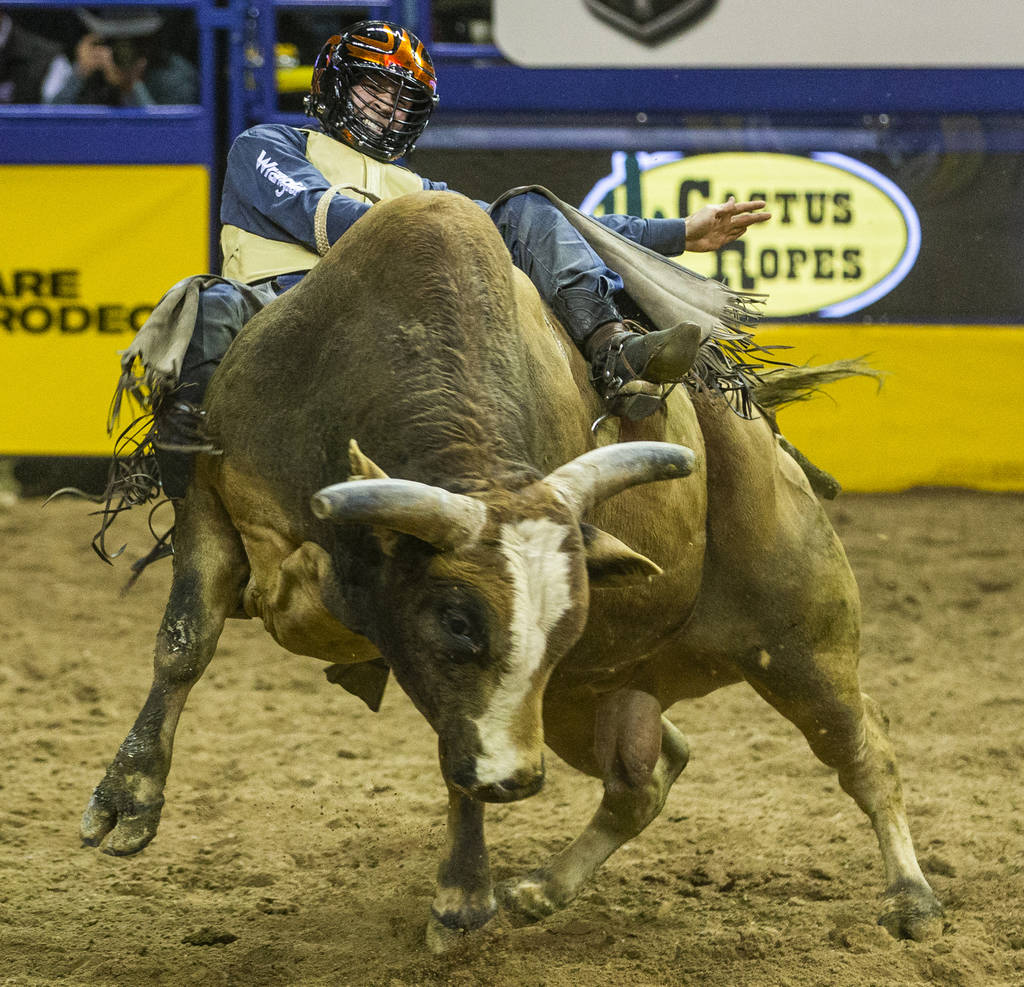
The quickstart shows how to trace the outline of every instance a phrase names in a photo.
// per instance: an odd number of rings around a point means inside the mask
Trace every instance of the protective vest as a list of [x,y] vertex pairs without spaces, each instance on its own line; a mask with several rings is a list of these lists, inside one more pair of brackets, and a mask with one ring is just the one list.
[[376,161],[318,131],[304,130],[307,135],[306,157],[327,179],[332,186],[322,194],[313,219],[318,254],[301,244],[270,239],[227,224],[222,227],[220,241],[223,255],[222,276],[250,284],[286,273],[307,271],[316,265],[329,247],[326,235],[326,215],[332,197],[338,193],[368,203],[391,199],[423,189],[422,178],[400,166]]

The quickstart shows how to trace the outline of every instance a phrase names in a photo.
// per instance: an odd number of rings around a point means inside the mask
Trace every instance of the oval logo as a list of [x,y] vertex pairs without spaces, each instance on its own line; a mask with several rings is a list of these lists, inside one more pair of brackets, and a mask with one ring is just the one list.
[[765,199],[773,220],[753,227],[743,237],[716,253],[686,253],[677,260],[692,270],[742,290],[768,294],[765,317],[776,318],[814,314],[827,318],[842,318],[871,304],[890,292],[912,269],[920,248],[920,225],[916,212],[905,194],[889,179],[855,159],[833,152],[816,152],[806,157],[779,153],[730,152],[688,156],[673,152],[651,153],[615,152],[612,156],[612,173],[593,187],[580,209],[596,216],[620,212],[649,217],[686,217],[705,204],[725,202],[730,194],[741,200]]

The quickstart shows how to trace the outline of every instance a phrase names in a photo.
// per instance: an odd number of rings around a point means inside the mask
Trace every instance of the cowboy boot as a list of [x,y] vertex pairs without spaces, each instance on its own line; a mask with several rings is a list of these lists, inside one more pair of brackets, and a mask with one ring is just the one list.
[[584,351],[591,363],[592,373],[591,379],[599,393],[609,404],[609,413],[637,420],[646,417],[657,410],[663,399],[660,389],[650,386],[680,382],[693,365],[702,334],[696,325],[684,322],[668,329],[652,332],[633,331],[619,320],[600,325],[587,340]]
[[213,451],[213,447],[203,435],[206,411],[190,402],[169,395],[158,407],[154,415],[155,426],[153,444],[164,494],[174,501],[184,497],[192,476],[193,460],[196,453]]

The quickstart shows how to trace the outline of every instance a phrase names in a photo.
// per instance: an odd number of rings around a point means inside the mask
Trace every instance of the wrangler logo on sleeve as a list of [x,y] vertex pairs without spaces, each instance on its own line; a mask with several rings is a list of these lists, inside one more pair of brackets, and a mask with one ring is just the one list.
[[257,171],[278,187],[275,194],[279,197],[286,193],[292,195],[306,190],[306,186],[290,177],[279,169],[278,163],[270,158],[265,151],[260,151],[257,161]]

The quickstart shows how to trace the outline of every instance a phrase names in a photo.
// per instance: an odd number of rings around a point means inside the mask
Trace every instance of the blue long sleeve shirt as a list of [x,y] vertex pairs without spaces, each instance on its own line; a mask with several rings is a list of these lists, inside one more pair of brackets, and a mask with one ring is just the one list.
[[[313,218],[322,195],[332,184],[307,158],[308,131],[281,124],[262,124],[245,131],[235,141],[228,156],[220,213],[221,222],[267,239],[298,244],[316,253]],[[665,255],[677,255],[685,249],[685,221],[681,219],[651,219],[622,215],[599,217],[600,222],[630,239]],[[346,195],[334,195],[327,210],[326,227],[328,241],[333,244],[371,205]],[[423,189],[446,190],[447,184],[415,176]]]

